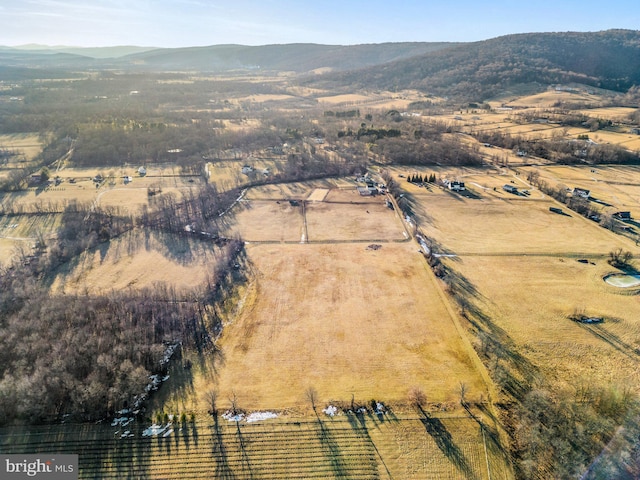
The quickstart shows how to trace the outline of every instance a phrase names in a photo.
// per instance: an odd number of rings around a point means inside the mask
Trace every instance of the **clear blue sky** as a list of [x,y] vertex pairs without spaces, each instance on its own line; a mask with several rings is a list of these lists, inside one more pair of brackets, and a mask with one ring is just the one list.
[[637,0],[613,0],[603,1],[581,0],[491,1],[369,0],[209,0],[6,0],[0,6],[0,45],[19,45],[33,43],[52,45],[95,46],[129,45],[173,47],[234,43],[249,45],[306,42],[330,44],[352,44],[409,41],[477,41],[511,33],[563,31],[595,31],[613,28],[640,29],[640,7]]

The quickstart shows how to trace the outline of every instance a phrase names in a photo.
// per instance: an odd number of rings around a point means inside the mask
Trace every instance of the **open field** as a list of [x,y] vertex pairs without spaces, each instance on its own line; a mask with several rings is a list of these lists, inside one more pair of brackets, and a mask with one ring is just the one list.
[[[637,255],[640,251],[631,239],[616,235],[547,198],[535,200],[535,190],[528,199],[514,196],[499,198],[492,191],[479,193],[479,198],[467,198],[436,188],[429,191],[417,188],[410,193],[421,207],[422,229],[441,252],[454,253],[455,257],[443,259],[456,281],[464,285],[468,301],[490,318],[494,329],[504,332],[535,367],[562,384],[576,388],[580,382],[594,386],[619,385],[640,386],[637,365],[640,342],[640,308],[634,290],[613,287],[603,282],[603,276],[616,271],[606,261],[611,250],[621,248]],[[570,184],[577,179],[583,183],[592,175],[601,179],[593,188],[612,189],[620,197],[631,198],[640,193],[635,182],[640,172],[632,167],[600,167],[594,171],[587,167],[541,167],[538,171]],[[601,324],[586,325],[571,321],[568,317],[577,312],[605,319]],[[568,215],[559,215],[549,212],[548,207],[560,205]],[[630,184],[606,183],[624,177]],[[480,182],[478,175],[463,178],[468,182],[473,178]]]
[[173,235],[154,234],[146,235],[140,232],[134,232],[123,236],[82,254],[69,264],[60,268],[52,285],[52,291],[65,294],[86,293],[98,295],[113,290],[121,290],[129,288],[150,288],[156,283],[162,283],[180,290],[198,287],[205,281],[217,249],[214,245],[201,241]]
[[244,408],[273,408],[305,404],[305,390],[312,386],[318,391],[320,401],[374,398],[389,402],[406,402],[408,389],[420,386],[433,402],[455,401],[457,388],[461,380],[469,386],[470,398],[486,397],[487,390],[462,341],[457,335],[447,307],[415,246],[409,243],[384,244],[379,250],[369,250],[365,244],[315,245],[248,245],[248,253],[256,278],[245,298],[240,314],[224,331],[219,343],[221,362],[204,383],[194,383],[196,392],[204,392],[207,384],[218,389],[220,398],[229,398],[233,391]]
[[42,150],[43,146],[38,134],[22,133],[24,134],[8,134],[0,135],[0,149],[5,149],[15,151],[27,161],[29,161],[36,157]]
[[306,208],[306,222],[308,234],[308,241],[312,242],[317,241],[400,241],[406,239],[405,232],[400,220],[393,211],[386,207],[382,198],[374,198],[370,203],[354,204],[334,204],[326,202],[309,203]]
[[[637,367],[640,344],[640,306],[635,296],[622,289],[607,285],[602,278],[615,270],[603,258],[589,260],[596,265],[579,263],[574,258],[510,256],[498,257],[464,256],[450,266],[477,288],[478,293],[472,301],[477,302],[498,328],[503,329],[532,363],[552,378],[572,388],[578,387],[582,384],[591,386],[614,385],[634,388],[639,394],[640,374]],[[572,321],[567,317],[576,312],[606,319],[602,324],[586,325]]]
[[228,235],[232,236],[238,234],[246,241],[251,242],[262,241],[285,242],[300,242],[304,231],[304,219],[301,206],[292,206],[286,201],[275,201],[254,200],[241,202],[233,211],[233,219],[228,221],[232,224]]
[[0,450],[4,453],[58,452],[79,454],[79,478],[182,478],[186,479],[209,478],[259,479],[272,480],[323,478],[328,479],[346,478],[368,480],[447,480],[451,479],[500,480],[512,478],[504,454],[474,419],[439,414],[419,417],[360,415],[346,415],[330,418],[320,413],[319,417],[290,417],[255,423],[238,423],[201,417],[196,420],[163,424],[161,432],[153,436],[143,436],[145,425],[134,423],[126,426],[88,425],[79,428],[75,425],[0,429]]

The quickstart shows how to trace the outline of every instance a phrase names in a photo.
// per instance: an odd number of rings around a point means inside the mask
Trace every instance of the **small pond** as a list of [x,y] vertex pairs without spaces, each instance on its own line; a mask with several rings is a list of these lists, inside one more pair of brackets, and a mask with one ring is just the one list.
[[616,274],[611,274],[604,277],[604,281],[609,284],[616,287],[623,288],[627,288],[640,286],[640,274],[632,274],[614,273]]

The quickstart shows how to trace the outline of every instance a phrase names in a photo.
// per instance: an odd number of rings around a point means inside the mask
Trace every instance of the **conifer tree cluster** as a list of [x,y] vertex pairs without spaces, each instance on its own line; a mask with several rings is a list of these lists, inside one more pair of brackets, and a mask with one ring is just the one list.
[[426,173],[423,177],[423,175],[419,174],[408,175],[407,180],[410,183],[417,183],[415,184],[424,183],[435,183],[436,181],[436,177],[435,173],[433,173],[428,175]]

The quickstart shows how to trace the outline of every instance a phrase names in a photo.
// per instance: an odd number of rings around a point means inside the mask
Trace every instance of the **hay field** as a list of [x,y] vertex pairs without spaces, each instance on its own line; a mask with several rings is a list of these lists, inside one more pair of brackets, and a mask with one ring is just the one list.
[[487,390],[452,322],[450,314],[433,278],[413,243],[385,244],[378,250],[369,250],[362,244],[318,245],[248,245],[248,255],[255,271],[254,284],[241,302],[241,314],[226,327],[219,342],[220,363],[204,377],[194,379],[194,392],[204,392],[207,387],[216,386],[220,398],[230,398],[234,392],[244,408],[279,408],[305,405],[305,390],[312,386],[318,391],[320,401],[379,398],[387,402],[406,402],[408,389],[419,385],[433,402],[455,401],[458,385],[462,380],[469,386],[470,398],[486,397]]
[[386,207],[382,199],[378,199],[376,203],[369,203],[356,205],[348,204],[311,203],[306,206],[306,220],[308,235],[308,241],[399,241],[406,239],[405,233],[402,223],[392,210]]
[[469,199],[453,193],[435,190],[415,196],[422,209],[418,218],[425,218],[421,226],[426,235],[444,248],[443,253],[452,253],[460,255],[549,254],[580,254],[605,255],[615,247],[632,248],[633,242],[617,236],[561,206],[568,215],[559,215],[549,211],[549,207],[558,207],[557,203],[547,198],[543,200],[521,199],[511,194],[501,193],[505,198],[495,198]]
[[[532,363],[542,369],[549,376],[575,388],[581,383],[588,385],[604,385],[613,384],[629,386],[640,392],[640,371],[637,367],[637,353],[640,346],[640,306],[635,295],[626,295],[624,290],[609,286],[602,280],[603,275],[615,271],[602,259],[589,259],[596,265],[580,263],[570,258],[511,256],[501,257],[463,256],[452,267],[478,288],[481,308],[499,328],[503,329]],[[582,325],[566,318],[576,311],[582,311],[589,315],[605,317],[605,323],[597,325]]]
[[340,95],[336,95],[320,97],[318,98],[318,102],[327,104],[331,105],[348,104],[352,104],[371,101],[376,98],[368,95],[356,94],[342,94]]
[[304,219],[301,206],[292,206],[286,201],[276,201],[252,200],[239,202],[232,212],[231,218],[225,216],[225,220],[230,224],[229,232],[225,234],[229,236],[240,235],[246,242],[299,242],[303,238],[304,226]]
[[596,108],[581,110],[578,112],[585,115],[596,118],[606,119],[614,121],[620,121],[626,119],[637,110],[637,108],[629,107],[603,107],[601,108]]
[[216,253],[216,247],[207,243],[187,238],[169,235],[155,234],[146,235],[141,232],[132,232],[84,253],[59,270],[51,288],[56,293],[88,293],[97,295],[113,290],[151,287],[156,283],[164,283],[174,287],[178,290],[193,288],[202,284],[205,280]]
[[38,134],[25,133],[20,134],[6,134],[0,135],[0,149],[14,150],[22,154],[27,162],[31,160],[41,153],[43,146]]
[[[421,190],[412,194],[421,209],[424,233],[434,240],[438,251],[457,255],[443,260],[471,294],[467,300],[474,304],[515,343],[517,349],[549,378],[564,385],[576,387],[580,383],[592,385],[640,385],[640,373],[637,368],[637,353],[640,349],[640,307],[633,289],[622,289],[610,286],[603,281],[604,276],[615,271],[606,261],[609,252],[615,248],[632,251],[637,257],[640,250],[631,239],[616,235],[547,198],[500,198],[484,193],[476,200],[436,189],[429,191]],[[604,180],[593,183],[594,189],[627,199],[636,198],[640,193],[640,184],[606,183],[624,175],[629,182],[637,180],[638,170],[633,167],[598,167],[593,173],[589,167],[543,167],[536,170],[572,185],[572,179],[589,188],[587,178],[594,176]],[[577,312],[605,318],[604,324],[584,325],[569,320],[568,316]],[[548,211],[549,206],[560,206],[569,215],[557,215]],[[589,263],[580,263],[578,259],[587,259]]]

